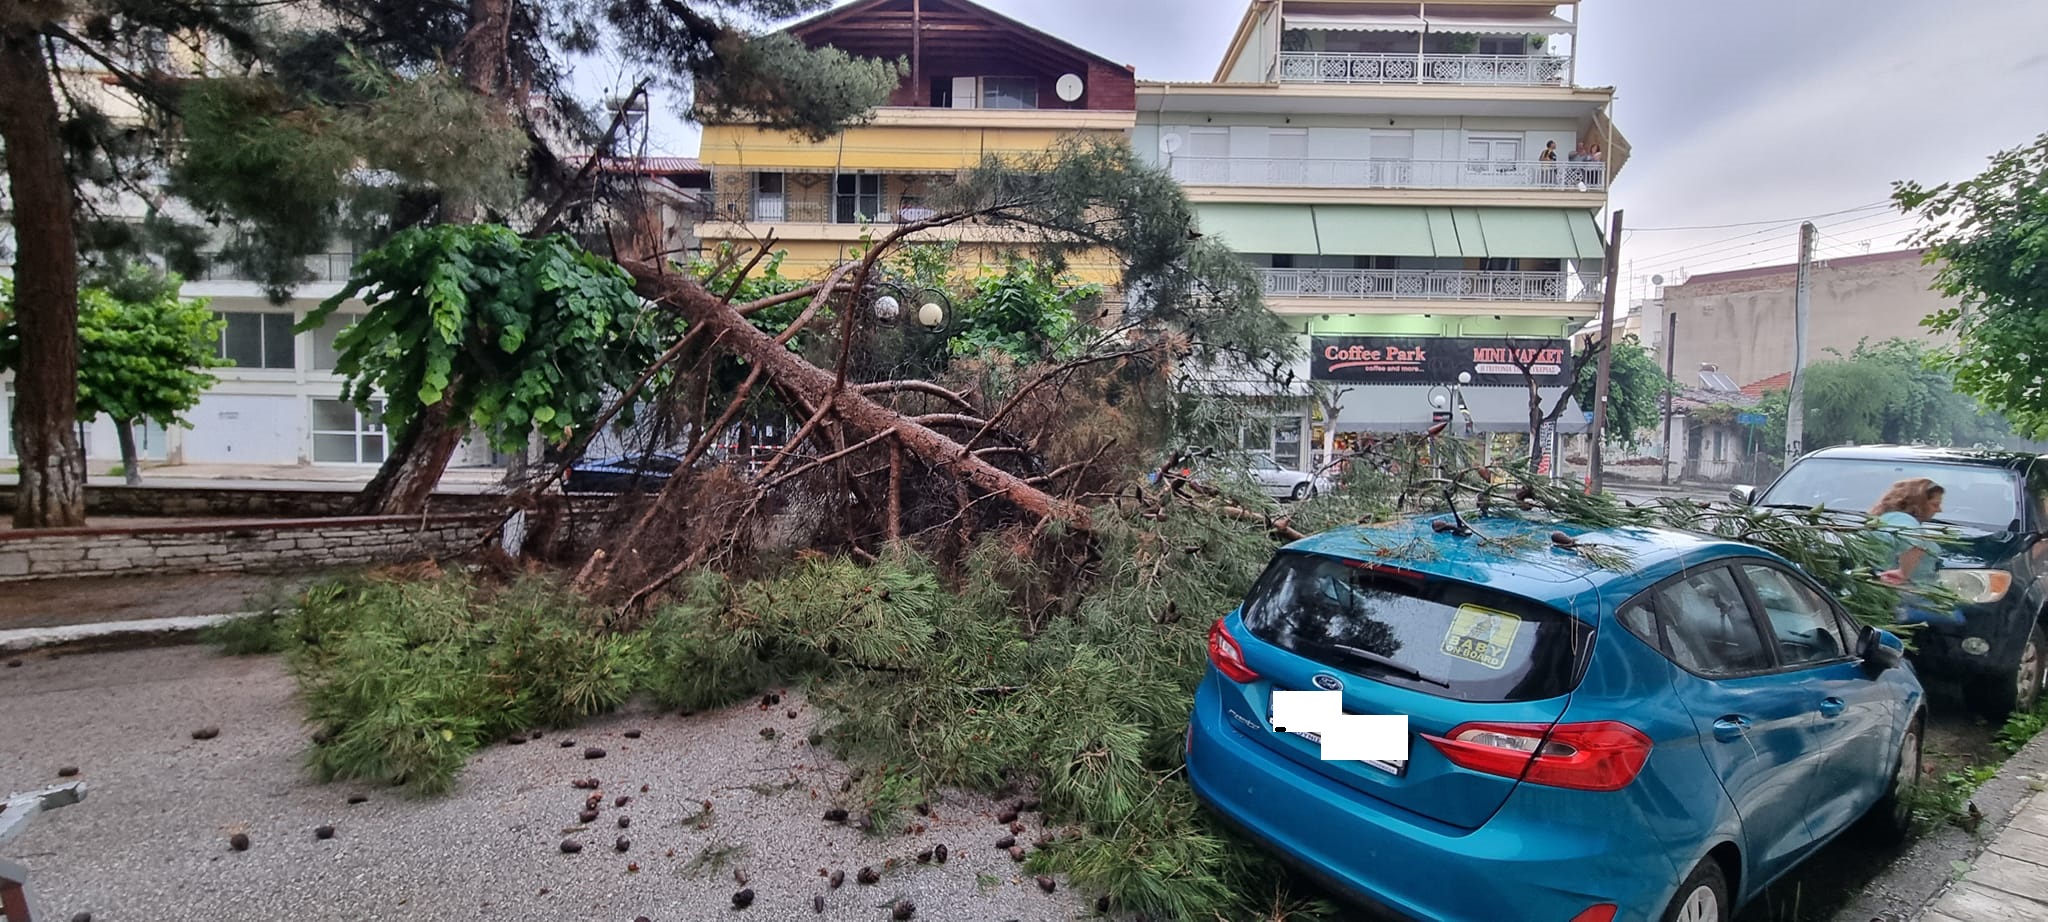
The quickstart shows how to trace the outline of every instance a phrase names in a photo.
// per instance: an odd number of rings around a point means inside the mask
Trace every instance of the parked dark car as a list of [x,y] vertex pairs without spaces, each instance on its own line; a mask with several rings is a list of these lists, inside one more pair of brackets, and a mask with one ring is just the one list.
[[2048,495],[2048,457],[2024,453],[1903,446],[1866,446],[1824,449],[1800,458],[1766,488],[1736,487],[1732,498],[1767,508],[1825,509],[1856,514],[1866,513],[1894,482],[1926,476],[1944,487],[1944,510],[1935,522],[1954,530],[1937,573],[1941,583],[1971,601],[1948,619],[1930,619],[1917,636],[1913,658],[1923,674],[1959,679],[1970,709],[1994,720],[2036,705],[2048,671],[2048,636],[2044,636],[2043,619],[2048,609]]
[[569,493],[617,493],[658,491],[682,464],[683,457],[668,453],[648,453],[578,461],[570,467],[564,479],[563,490]]

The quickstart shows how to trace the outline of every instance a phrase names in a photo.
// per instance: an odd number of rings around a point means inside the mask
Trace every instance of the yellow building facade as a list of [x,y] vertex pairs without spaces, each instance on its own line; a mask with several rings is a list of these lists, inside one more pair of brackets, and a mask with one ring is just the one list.
[[[1104,138],[1123,144],[1136,124],[1134,75],[1132,71],[963,0],[865,0],[791,26],[787,31],[813,47],[829,45],[856,55],[909,61],[909,72],[887,105],[877,108],[869,122],[822,141],[746,124],[705,125],[699,157],[711,174],[709,208],[696,233],[709,251],[726,244],[753,249],[772,237],[786,276],[815,277],[853,257],[867,242],[881,239],[900,225],[931,216],[933,192],[988,157],[1035,156],[1073,138]],[[1038,235],[1012,227],[964,224],[919,233],[914,242],[957,241],[960,269],[1001,268],[1012,254],[1025,254]],[[1120,267],[1110,254],[1086,254],[1071,261],[1075,276],[1112,286],[1120,280]]]

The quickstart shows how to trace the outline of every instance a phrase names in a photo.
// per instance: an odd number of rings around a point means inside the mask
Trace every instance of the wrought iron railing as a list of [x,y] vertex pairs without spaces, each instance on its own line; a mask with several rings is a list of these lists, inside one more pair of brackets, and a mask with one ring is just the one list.
[[1532,86],[1563,86],[1566,81],[1570,63],[1569,55],[1527,55],[1366,53],[1348,52],[1282,52],[1277,73],[1280,82],[1356,84],[1394,84],[1403,83]]
[[[1262,270],[1265,295],[1281,298],[1498,300],[1507,301],[1572,301],[1569,272],[1321,269],[1278,268]],[[1582,293],[1578,299],[1596,298],[1597,292]]]

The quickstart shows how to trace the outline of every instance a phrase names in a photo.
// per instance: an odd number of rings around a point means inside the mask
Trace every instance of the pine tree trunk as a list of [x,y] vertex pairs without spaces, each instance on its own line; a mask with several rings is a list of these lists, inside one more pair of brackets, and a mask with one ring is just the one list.
[[662,272],[658,265],[627,259],[621,264],[636,277],[640,294],[675,307],[692,325],[701,324],[723,339],[724,346],[761,367],[771,383],[795,395],[804,405],[821,406],[831,397],[835,415],[849,431],[843,435],[870,437],[891,432],[904,450],[988,493],[999,494],[1022,510],[1040,518],[1064,520],[1085,531],[1091,520],[1084,507],[1056,498],[970,453],[964,445],[921,425],[850,388],[833,395],[838,385],[834,374],[808,362],[781,345],[716,296],[675,274]]
[[0,143],[4,143],[12,199],[17,259],[14,271],[15,313],[19,328],[21,359],[16,375],[13,429],[20,470],[14,521],[19,528],[79,526],[85,522],[83,455],[74,422],[77,393],[77,257],[73,232],[74,205],[58,140],[58,116],[51,75],[45,66],[39,32],[42,22],[32,6],[9,3],[0,16]]
[[138,454],[133,430],[134,420],[116,420],[115,424],[123,468],[125,484],[129,486],[139,486],[141,482]]
[[450,396],[435,404],[428,406],[390,449],[385,461],[377,474],[360,495],[356,504],[356,513],[364,515],[416,515],[423,512],[461,439],[462,429],[450,423],[454,388],[459,384],[452,381],[449,388]]

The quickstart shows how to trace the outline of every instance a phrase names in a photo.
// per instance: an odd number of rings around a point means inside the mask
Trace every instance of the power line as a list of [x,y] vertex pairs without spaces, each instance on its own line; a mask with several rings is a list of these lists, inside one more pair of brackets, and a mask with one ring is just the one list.
[[[1689,271],[1702,267],[1719,266],[1767,253],[1783,245],[1780,239],[1751,239],[1781,230],[1796,230],[1796,225],[1787,225],[1781,228],[1770,228],[1652,257],[1637,264],[1648,272],[1684,267]],[[1885,235],[1886,229],[1914,224],[1918,220],[1911,216],[1868,215],[1835,228],[1836,233],[1865,234],[1873,237]],[[1632,271],[1633,275],[1644,275],[1645,271]]]
[[1796,225],[1803,222],[1869,210],[1881,207],[1887,207],[1891,204],[1888,199],[1839,211],[1798,218],[1710,225],[1637,228],[1628,229],[1629,233],[1728,229],[1764,225]]

